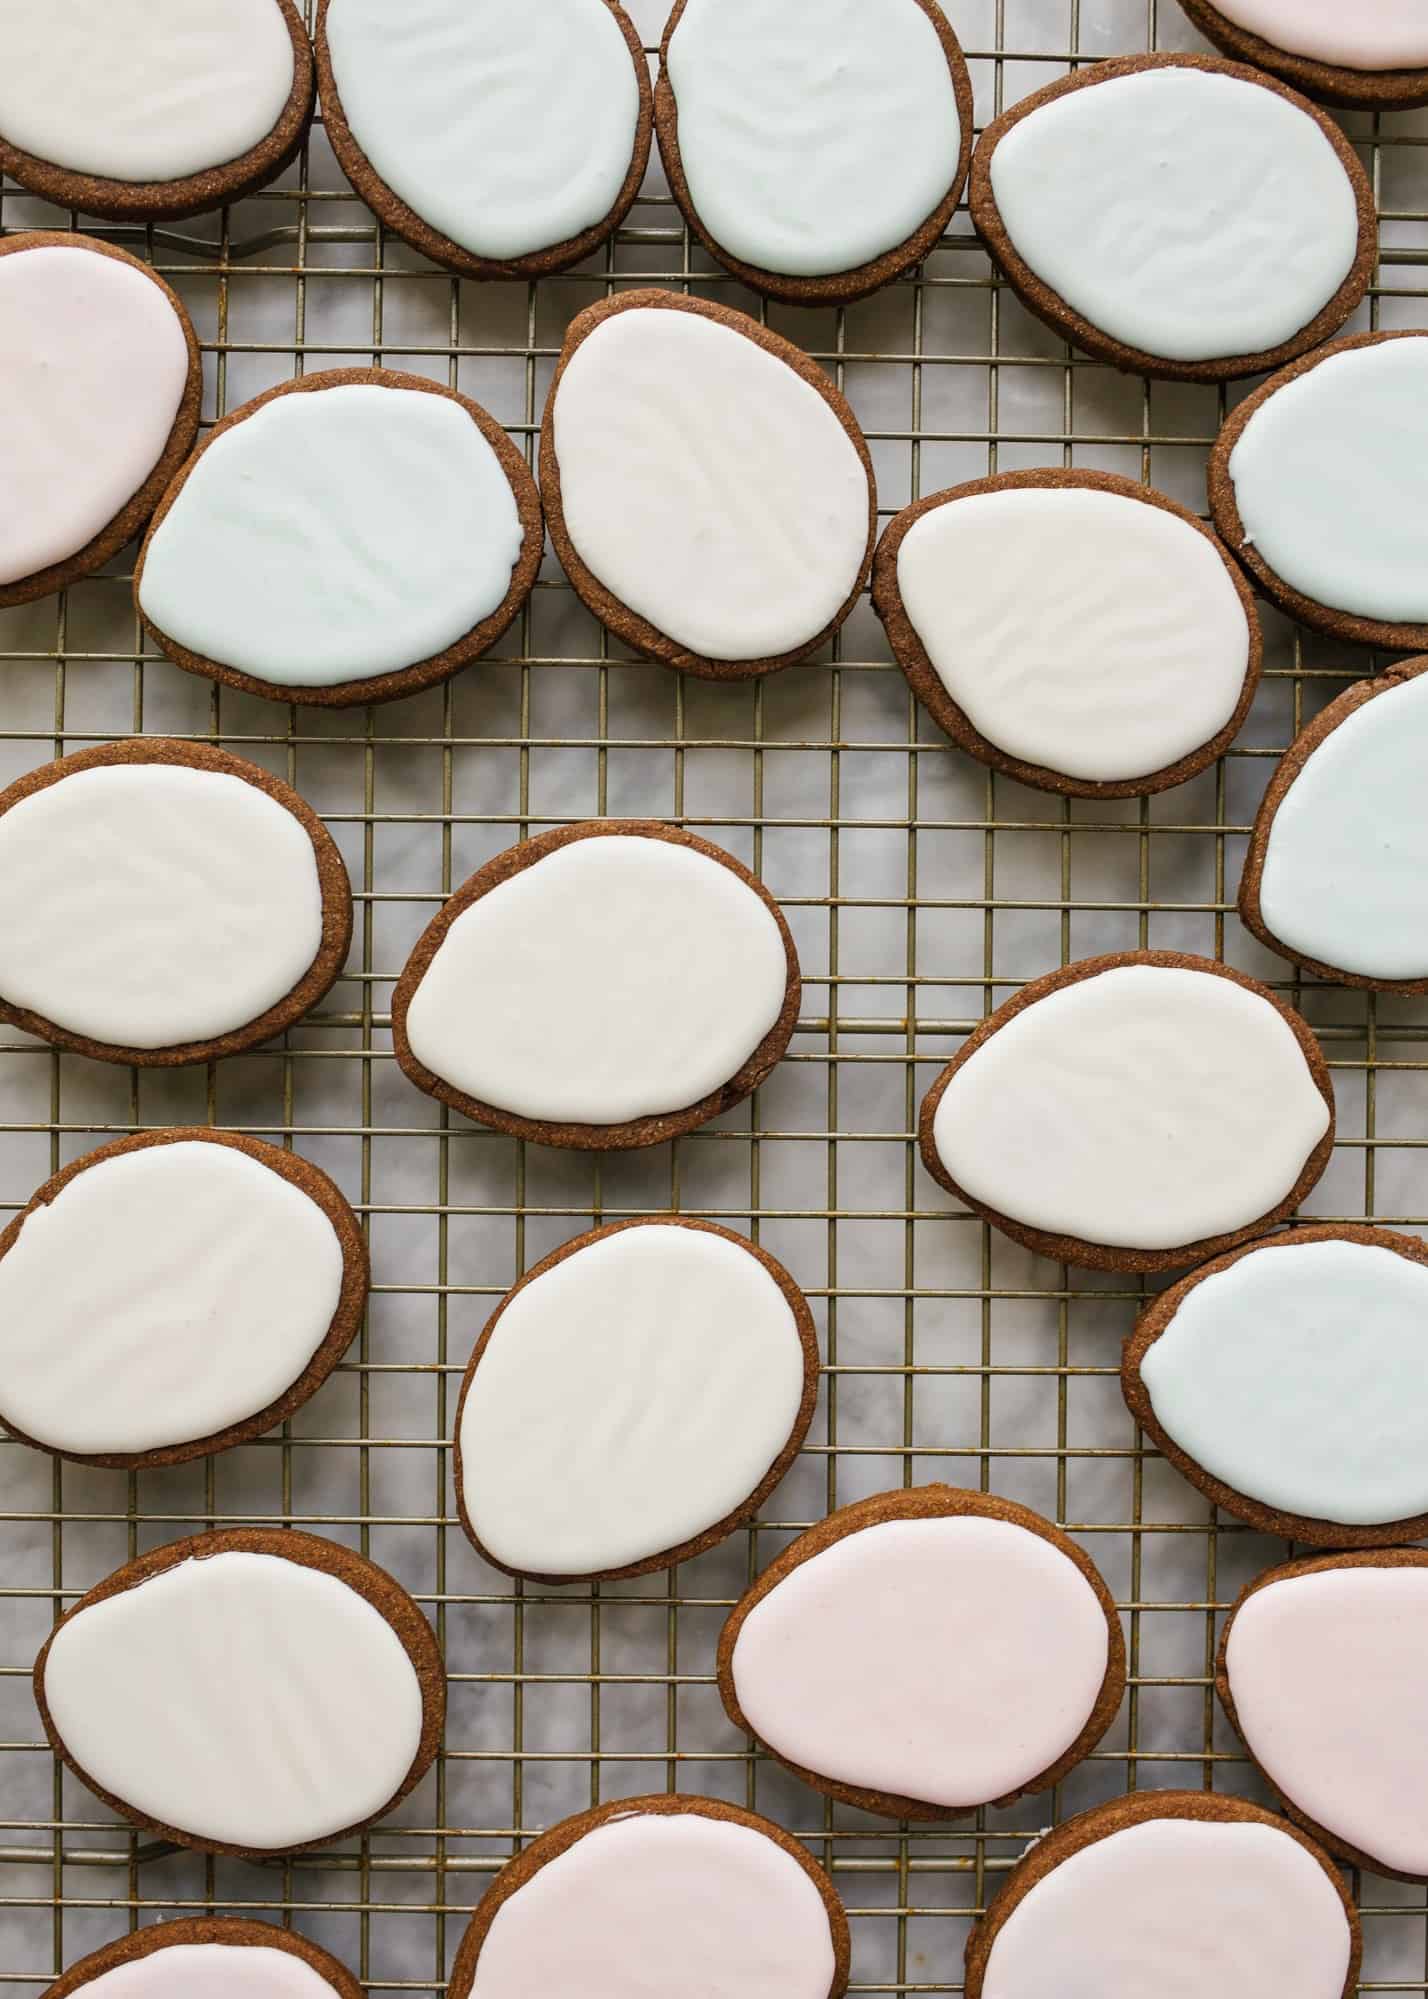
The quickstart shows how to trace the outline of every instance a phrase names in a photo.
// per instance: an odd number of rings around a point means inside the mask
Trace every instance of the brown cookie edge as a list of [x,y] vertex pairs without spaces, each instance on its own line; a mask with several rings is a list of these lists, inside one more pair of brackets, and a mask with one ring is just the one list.
[[257,1920],[203,1916],[151,1923],[93,1951],[71,1965],[44,1993],[41,1999],[68,1999],[112,1971],[172,1947],[211,1945],[279,1950],[300,1959],[331,1987],[338,1999],[362,1999],[362,1988],[350,1971],[326,1950],[297,1931]]
[[1273,74],[1310,97],[1337,107],[1375,111],[1412,108],[1428,103],[1428,68],[1360,71],[1289,52],[1231,21],[1209,0],[1180,0],[1182,10],[1196,29],[1230,57]]

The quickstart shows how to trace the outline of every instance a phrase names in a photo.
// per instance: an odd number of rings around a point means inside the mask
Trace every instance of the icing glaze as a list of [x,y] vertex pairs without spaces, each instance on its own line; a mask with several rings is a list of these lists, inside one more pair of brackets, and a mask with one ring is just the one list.
[[1349,8],[1340,0],[1214,0],[1225,18],[1285,51],[1341,67],[1367,71],[1428,66],[1428,20],[1420,0],[1358,0]]
[[11,145],[65,170],[133,183],[172,181],[222,166],[254,148],[278,123],[294,86],[294,52],[288,24],[273,0],[62,0],[6,0],[0,25],[0,132]]
[[157,1049],[215,1038],[254,1021],[297,985],[318,955],[322,931],[322,900],[315,851],[304,825],[274,799],[239,777],[180,765],[155,763],[92,767],[63,777],[0,814],[0,992],[8,1003],[33,1012],[74,1034],[119,1047]]
[[759,268],[792,275],[815,276],[850,271],[903,244],[943,202],[958,175],[962,132],[951,72],[932,20],[914,0],[783,0],[772,10],[761,0],[690,0],[668,45],[667,72],[677,100],[679,153],[695,210],[713,237],[732,255]]
[[422,220],[476,256],[500,260],[536,254],[572,239],[611,214],[630,170],[639,116],[639,89],[630,49],[604,0],[543,0],[540,6],[471,6],[471,0],[404,0],[397,18],[385,0],[330,0],[325,32],[341,105],[356,144],[389,189]]
[[1267,1214],[1289,1195],[1329,1123],[1329,1112],[1289,1023],[1269,1001],[1227,979],[1177,966],[1121,965],[1054,989],[989,1036],[950,1079],[934,1115],[934,1147],[951,1178],[971,1198],[1031,1228],[1100,1245],[1148,1251],[1167,1250],[1237,1230]]
[[1328,965],[1369,978],[1412,979],[1428,975],[1428,802],[1422,779],[1428,748],[1428,675],[1393,685],[1346,716],[1311,753],[1274,813],[1258,889],[1262,921],[1287,948]]
[[212,1944],[188,1944],[156,1949],[140,1959],[118,1965],[80,1987],[87,1999],[333,1999],[333,1986],[310,1965],[291,1951],[265,1947]]
[[1379,1524],[1428,1512],[1428,1269],[1384,1247],[1322,1240],[1260,1249],[1194,1285],[1140,1364],[1141,1376],[1159,1423],[1187,1455],[1232,1488],[1279,1510],[1349,1524]]
[[1225,1665],[1244,1743],[1278,1790],[1336,1842],[1353,1846],[1381,1865],[1418,1876],[1428,1872],[1428,1748],[1422,1728],[1424,1659],[1428,1656],[1428,1570],[1416,1566],[1334,1568],[1270,1583],[1239,1605],[1230,1627]]
[[777,923],[760,898],[728,868],[701,852],[663,840],[626,835],[578,839],[536,861],[480,897],[454,920],[410,1000],[406,1032],[416,1060],[463,1093],[522,1117],[559,1123],[612,1124],[687,1108],[732,1079],[771,1030],[783,1008],[789,975],[785,948]]
[[974,1807],[1016,1791],[1058,1761],[1085,1728],[1101,1691],[1110,1651],[1106,1616],[1093,1589],[1069,1558],[1039,1535],[1001,1519],[963,1516],[884,1521],[848,1534],[800,1564],[751,1609],[734,1644],[730,1669],[738,1704],[755,1732],[778,1756],[845,1784],[949,1807]]
[[[524,536],[515,496],[497,455],[465,409],[444,396],[371,384],[355,384],[279,396],[213,440],[194,465],[145,550],[140,607],[165,634],[196,653],[281,685],[324,686],[399,670],[443,652],[496,611],[507,595]],[[242,584],[261,575],[260,591]]]
[[1352,1951],[1352,1936],[1341,1900],[1321,1865],[1291,1837],[1265,1824],[1158,1819],[1119,1830],[1073,1853],[1034,1885],[1001,1927],[993,1943],[980,1993],[986,1999],[1146,1999],[1201,1999],[1209,1991],[1224,1999],[1342,1999]]
[[372,1605],[338,1578],[274,1555],[229,1550],[179,1564],[76,1613],[55,1632],[42,1684],[52,1723],[67,1752],[94,1783],[146,1818],[199,1839],[263,1852],[315,1843],[380,1812],[401,1787],[416,1757],[422,1733],[422,1695],[416,1672],[395,1631]]
[[0,480],[0,586],[28,577],[79,552],[120,513],[153,472],[167,445],[188,382],[189,356],[184,328],[162,288],[129,263],[85,249],[43,245],[0,257],[0,437],[4,437],[5,477]]
[[1340,611],[1392,622],[1428,622],[1428,571],[1423,560],[1423,522],[1428,513],[1428,335],[1334,352],[1272,393],[1250,416],[1229,455],[1228,470],[1246,541],[1280,578],[1313,601]]
[[897,581],[905,610],[944,686],[981,735],[1008,755],[1087,781],[1127,780],[1155,773],[1211,741],[1231,720],[1241,696],[1250,653],[1249,620],[1221,556],[1207,538],[1174,514],[1119,494],[1086,488],[1016,488],[958,498],[920,516],[897,551]]
[[74,1453],[138,1453],[208,1437],[263,1410],[298,1380],[325,1338],[338,1304],[345,1270],[341,1245],[328,1215],[300,1188],[243,1151],[216,1143],[182,1141],[120,1154],[76,1174],[54,1201],[25,1218],[16,1241],[0,1260],[0,1411],[32,1440]]
[[1272,89],[1230,76],[1174,66],[1117,76],[1046,103],[1007,130],[989,157],[992,189],[1007,235],[1032,272],[1099,332],[1154,356],[1188,363],[1260,354],[1291,340],[1331,301],[1356,261],[1359,229],[1354,188],[1333,146],[1312,117]]
[[589,332],[572,353],[554,394],[553,424],[565,526],[576,553],[613,597],[681,645],[716,661],[774,657],[809,646],[838,615],[859,582],[868,542],[869,477],[856,449],[831,407],[792,367],[728,325],[689,312],[641,307],[614,313]]
[[574,1575],[623,1566],[677,1547],[724,1519],[755,1490],[787,1443],[798,1415],[804,1387],[804,1353],[794,1312],[773,1276],[744,1247],[708,1231],[651,1223],[602,1237],[529,1282],[508,1299],[476,1368],[461,1417],[462,1497],[477,1537],[498,1560],[528,1574]]
[[773,1840],[747,1825],[686,1813],[629,1815],[604,1822],[546,1864],[500,1906],[480,1948],[470,1999],[530,1999],[534,1994],[580,1993],[583,1999],[661,1999],[690,1990],[695,1971],[700,1999],[827,1999],[836,1968],[828,1914],[818,1889],[799,1863]]

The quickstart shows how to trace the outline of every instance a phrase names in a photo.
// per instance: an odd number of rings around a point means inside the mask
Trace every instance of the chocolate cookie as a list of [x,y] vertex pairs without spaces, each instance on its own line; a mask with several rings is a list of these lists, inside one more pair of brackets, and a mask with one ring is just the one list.
[[841,303],[866,296],[920,263],[939,244],[959,200],[971,155],[974,112],[970,79],[957,37],[937,0],[784,0],[772,11],[758,0],[677,0],[662,38],[653,116],[666,176],[685,220],[709,252],[745,283],[773,297],[798,304]]
[[1243,724],[1260,677],[1262,642],[1251,593],[1218,540],[1190,513],[1151,488],[1106,472],[1046,468],[975,480],[926,497],[899,512],[882,536],[873,565],[872,598],[896,658],[920,703],[962,750],[1026,784],[1070,796],[1114,798],[1156,793],[1186,781],[1222,756]]
[[1178,380],[1222,381],[1271,369],[1319,344],[1342,325],[1365,295],[1376,257],[1377,231],[1373,190],[1352,146],[1329,117],[1274,78],[1214,57],[1160,53],[1093,63],[1031,94],[988,125],[972,159],[969,202],[974,225],[1012,289],[1030,310],[1086,352],[1129,372]]
[[871,460],[857,419],[843,397],[804,352],[743,314],[703,300],[660,290],[631,290],[590,306],[571,322],[546,405],[541,436],[540,483],[553,544],[574,589],[596,618],[641,654],[703,677],[738,680],[772,671],[814,652],[840,628],[868,578],[876,530],[876,494]]
[[418,940],[392,996],[392,1035],[398,1063],[417,1087],[476,1121],[518,1137],[576,1149],[621,1149],[665,1143],[721,1115],[753,1092],[784,1055],[797,1021],[802,986],[793,938],[771,894],[732,856],[708,841],[657,821],[609,819],[560,828],[514,846],[482,867],[450,899]]
[[[45,1993],[41,1999],[71,1999],[123,1968],[126,1999],[194,1999],[215,1979],[232,1999],[348,1999],[361,1999],[362,1989],[351,1973],[326,1951],[300,1933],[263,1922],[231,1918],[199,1917],[154,1923],[130,1933],[76,1961]],[[130,1973],[128,1968],[143,1964],[144,1975]]]
[[1375,111],[1408,108],[1428,103],[1428,29],[1416,0],[1359,0],[1347,7],[1339,0],[1226,0],[1223,6],[1208,0],[1181,0],[1182,9],[1201,34],[1231,56],[1276,75],[1318,100],[1339,106]]
[[351,935],[351,890],[341,857],[322,823],[296,792],[264,770],[207,743],[147,736],[76,752],[33,770],[0,793],[0,1018],[63,1049],[109,1062],[164,1067],[212,1060],[266,1042],[293,1025],[325,995],[341,972]]

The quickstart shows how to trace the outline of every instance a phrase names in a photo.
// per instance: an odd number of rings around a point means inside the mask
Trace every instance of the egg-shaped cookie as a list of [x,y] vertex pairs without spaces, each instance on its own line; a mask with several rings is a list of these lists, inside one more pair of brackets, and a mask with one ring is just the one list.
[[1219,381],[1260,372],[1308,351],[1340,328],[1365,294],[1377,250],[1376,216],[1370,183],[1348,140],[1326,114],[1273,78],[1215,57],[1166,54],[1118,58],[1088,65],[1022,99],[987,126],[974,155],[968,194],[973,221],[996,264],[1023,303],[1075,345],[1123,370],[1173,379]]
[[1230,56],[1280,77],[1315,98],[1334,105],[1378,111],[1428,104],[1428,20],[1417,0],[1305,0],[1180,0],[1185,13],[1204,36]]
[[1143,1271],[1174,1269],[1248,1239],[1292,1211],[1320,1178],[1334,1142],[1333,1090],[1322,1052],[1306,1023],[1263,985],[1215,961],[1179,953],[1132,952],[1078,961],[1024,986],[972,1033],[925,1097],[920,1118],[921,1157],[933,1178],[1003,1232],[1045,1256],[1095,1268]]
[[739,680],[784,666],[816,650],[842,625],[867,578],[877,526],[872,461],[854,413],[820,368],[798,348],[740,312],[675,292],[633,289],[589,307],[570,324],[543,420],[539,478],[553,545],[577,594],[597,618],[639,653],[702,677]]
[[114,245],[63,232],[31,232],[0,238],[0,433],[5,439],[5,478],[0,483],[0,608],[42,597],[98,569],[141,530],[196,436],[202,380],[198,343],[186,310],[173,290],[146,265]]
[[223,419],[181,469],[160,503],[135,567],[135,602],[148,632],[181,667],[281,701],[344,706],[398,698],[447,679],[496,643],[529,596],[543,553],[543,521],[534,479],[506,433],[481,406],[422,377],[386,370],[335,370],[283,383]]
[[710,1223],[669,1215],[615,1223],[569,1242],[534,1266],[502,1300],[473,1351],[456,1412],[454,1477],[461,1520],[481,1555],[506,1571],[546,1581],[648,1574],[700,1554],[752,1517],[792,1464],[813,1415],[819,1378],[817,1337],[807,1302],[788,1272],[756,1245]]
[[718,1651],[718,1683],[730,1719],[803,1780],[840,1801],[895,1817],[948,1819],[1050,1787],[1095,1747],[1116,1715],[1125,1682],[1124,1642],[1113,1601],[1091,1559],[1054,1524],[1010,1500],[936,1484],[882,1494],[841,1509],[798,1538],[766,1568],[726,1621]]
[[295,1023],[327,993],[341,970],[351,936],[352,894],[343,861],[323,824],[294,790],[259,767],[206,743],[149,736],[76,752],[33,770],[0,793],[0,1017],[64,1049],[110,1062],[163,1067],[211,1060],[267,1041]]
[[773,897],[733,856],[709,842],[654,820],[586,821],[513,846],[477,871],[434,918],[412,952],[393,995],[392,1030],[398,1063],[417,1086],[480,1123],[547,1144],[600,1151],[657,1144],[694,1129],[750,1096],[783,1056],[797,1020],[802,987],[793,939]]
[[444,1717],[445,1685],[441,1654],[426,1618],[393,1577],[344,1546],[291,1529],[228,1529],[172,1543],[128,1563],[77,1601],[58,1624],[36,1660],[33,1690],[52,1748],[91,1791],[130,1821],[182,1846],[253,1856],[291,1852],[340,1839],[383,1816],[418,1783],[436,1753]]
[[970,79],[957,37],[938,0],[783,0],[772,10],[759,0],[677,0],[663,33],[654,120],[666,176],[685,219],[709,251],[743,281],[776,298],[805,305],[861,298],[922,261],[940,240],[956,208],[972,151],[973,103]]
[[1197,775],[1226,750],[1244,722],[1259,679],[1262,644],[1251,594],[1224,549],[1195,517],[1158,492],[1110,473],[1048,468],[1002,474],[935,493],[899,512],[882,536],[874,562],[872,595],[897,660],[921,704],[963,750],[1024,783],[1073,796],[1126,797],[1161,791]]
[[1222,1631],[1215,1676],[1219,1697],[1251,1757],[1296,1820],[1339,1857],[1371,1871],[1410,1881],[1428,1880],[1428,1822],[1422,1805],[1428,1786],[1428,1741],[1422,1725],[1425,1662],[1428,1658],[1428,1551],[1397,1548],[1318,1556],[1269,1569],[1243,1591]]
[[275,178],[296,156],[308,132],[314,105],[314,65],[306,30],[295,0],[8,0],[0,17],[0,172],[53,203],[113,221],[151,222],[186,217],[233,202]]
[[1386,1545],[1428,1536],[1428,1247],[1416,1237],[1355,1224],[1322,1224],[1284,1232],[1215,1259],[1163,1292],[1144,1311],[1123,1352],[1122,1386],[1132,1413],[1173,1464],[1217,1505],[1265,1532],[1323,1547]]
[[1154,1791],[1121,1797],[1076,1816],[1037,1838],[1008,1874],[967,1943],[967,1999],[1148,1999],[1203,1999],[1210,1980],[1218,1999],[1350,1999],[1357,1990],[1363,1938],[1357,1912],[1328,1856],[1287,1822],[1239,1797],[1188,1791]]
[[639,192],[652,142],[652,93],[640,36],[618,0],[541,0],[541,5],[473,6],[469,0],[404,0],[395,13],[385,0],[318,0],[315,42],[325,133],[351,186],[388,229],[428,257],[470,278],[533,278],[559,271],[588,257],[620,226]]
[[366,1244],[351,1208],[328,1176],[297,1154],[240,1134],[183,1127],[135,1134],[86,1154],[46,1182],[0,1237],[0,1419],[10,1434],[62,1457],[128,1469],[183,1462],[255,1438],[285,1420],[317,1391],[348,1347],[360,1323],[369,1280]]
[[1216,529],[1264,594],[1297,621],[1331,636],[1383,649],[1428,650],[1428,570],[1422,556],[1428,524],[1428,331],[1358,334],[1330,344],[1275,374],[1235,408],[1219,433],[1209,462],[1209,498]]
[[72,1964],[45,1992],[42,1999],[361,1999],[362,1988],[348,1969],[299,1931],[246,1919],[204,1916],[152,1923],[98,1949]]

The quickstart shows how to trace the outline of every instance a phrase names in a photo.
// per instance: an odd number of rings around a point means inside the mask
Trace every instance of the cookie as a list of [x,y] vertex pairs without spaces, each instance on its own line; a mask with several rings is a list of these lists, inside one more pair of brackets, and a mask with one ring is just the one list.
[[652,140],[652,92],[640,37],[618,0],[541,0],[540,6],[472,7],[469,0],[405,0],[395,16],[385,0],[318,0],[315,52],[325,129],[338,163],[356,192],[388,229],[426,256],[468,278],[534,278],[566,269],[590,256],[622,223],[640,190]]
[[1243,724],[1260,677],[1262,645],[1251,594],[1219,542],[1188,512],[1154,490],[1106,472],[1045,468],[976,480],[926,497],[898,513],[882,536],[874,561],[872,597],[896,658],[920,703],[961,749],[1025,784],[1075,797],[1130,797],[1165,790],[1198,774],[1223,754]]
[[1265,986],[1218,962],[1178,952],[1131,952],[1081,960],[1027,984],[972,1032],[922,1102],[919,1133],[923,1163],[940,1185],[1014,1240],[1064,1263],[1124,1271],[1168,1271],[1246,1241],[1292,1211],[1316,1183],[1328,1161],[1334,1138],[1333,1090],[1323,1054],[1306,1023]]
[[1154,1791],[1115,1799],[1066,1821],[1034,1842],[1006,1878],[968,1943],[965,1999],[1143,1999],[1202,1999],[1211,1988],[1221,1999],[1350,1999],[1357,1990],[1363,1938],[1357,1912],[1328,1856],[1282,1819],[1241,1798],[1188,1791]]
[[109,1062],[162,1067],[209,1061],[268,1041],[300,1020],[330,990],[344,963],[351,935],[352,895],[342,859],[322,823],[296,792],[264,770],[207,743],[147,736],[76,752],[33,770],[0,793],[0,1018],[63,1049]]
[[654,1573],[704,1553],[755,1514],[794,1461],[814,1413],[819,1379],[818,1340],[807,1302],[786,1270],[753,1243],[711,1223],[670,1215],[621,1222],[581,1235],[535,1265],[502,1300],[478,1342],[463,1381],[455,1422],[454,1478],[461,1524],[483,1558],[510,1573],[542,1581],[603,1580]]
[[705,1797],[660,1795],[619,1800],[564,1820],[534,1841],[503,1868],[477,1908],[457,1953],[449,1986],[450,1999],[522,1999],[533,1993],[579,1993],[582,1999],[628,1999],[636,1990],[670,1999],[841,1999],[848,1980],[850,1945],[846,1915],[831,1881],[800,1844],[773,1822],[724,1801]]
[[[533,477],[506,433],[481,406],[420,376],[376,369],[329,371],[282,383],[222,420],[169,485],[145,539],[134,577],[135,603],[147,631],[178,665],[245,690],[283,701],[340,707],[398,698],[445,680],[487,650],[507,630],[531,592],[543,553],[543,518]],[[243,585],[255,575],[264,579],[260,592]]]
[[98,569],[141,530],[196,436],[202,383],[199,343],[178,295],[146,265],[113,245],[65,232],[30,232],[0,238],[0,433],[5,437],[6,477],[0,485],[0,609],[43,597]]
[[53,203],[112,221],[153,222],[183,218],[236,201],[274,179],[296,157],[308,133],[314,106],[314,67],[306,30],[294,0],[7,0],[0,28],[0,172]]
[[76,1962],[45,1992],[43,1999],[142,1999],[335,1999],[361,1999],[361,1987],[351,1973],[326,1951],[298,1932],[263,1922],[232,1918],[200,1917],[155,1923],[133,1931]]
[[726,1112],[752,1093],[783,1057],[797,1021],[802,987],[793,939],[773,897],[734,857],[712,843],[658,821],[609,819],[562,827],[510,848],[477,871],[432,920],[409,957],[392,999],[392,1035],[398,1063],[416,1086],[475,1121],[524,1139],[576,1149],[621,1149],[665,1143]]
[[1377,235],[1373,190],[1352,147],[1332,119],[1284,85],[1252,69],[1211,57],[1164,54],[1119,58],[1089,65],[1031,94],[988,125],[972,159],[969,200],[973,222],[994,261],[1025,306],[1075,345],[1125,371],[1177,380],[1222,381],[1270,369],[1316,346],[1341,326],[1365,295],[1376,257]]
[[349,1205],[327,1175],[293,1153],[242,1135],[192,1127],[139,1133],[91,1151],[46,1182],[0,1236],[0,1421],[11,1435],[60,1457],[126,1469],[181,1463],[255,1438],[284,1421],[317,1391],[345,1352],[360,1325],[368,1287],[367,1245]]
[[853,411],[808,355],[741,313],[681,293],[633,289],[588,307],[569,326],[543,417],[539,479],[553,544],[572,585],[591,613],[639,653],[702,677],[733,680],[763,674],[807,656],[837,632],[868,578],[876,529],[876,495],[870,455]]
[[1428,1246],[1415,1237],[1352,1223],[1304,1227],[1242,1248],[1196,1270],[1150,1303],[1124,1347],[1121,1380],[1128,1407],[1158,1448],[1212,1502],[1265,1533],[1322,1547],[1382,1546],[1428,1537]]
[[1428,658],[1393,665],[1381,678],[1358,682],[1329,704],[1296,738],[1275,772],[1258,813],[1240,886],[1239,910],[1246,927],[1270,948],[1322,977],[1355,987],[1415,994],[1428,993],[1428,803],[1422,787],[1428,750]]
[[1125,1647],[1114,1603],[1090,1558],[1055,1525],[1025,1507],[990,1495],[934,1484],[875,1496],[837,1511],[785,1548],[741,1599],[720,1634],[717,1671],[721,1696],[731,1721],[805,1782],[846,1804],[900,1818],[944,1820],[1050,1788],[1096,1746],[1117,1713],[1125,1683]]
[[1182,10],[1205,37],[1229,55],[1275,75],[1317,99],[1338,106],[1376,110],[1400,109],[1428,103],[1428,26],[1418,0],[1358,0],[1350,7],[1332,0],[1181,0]]
[[1276,374],[1237,406],[1223,425],[1209,458],[1209,500],[1216,529],[1264,595],[1301,624],[1334,637],[1381,649],[1428,651],[1428,581],[1421,548],[1428,511],[1428,333],[1411,330],[1357,335],[1339,340]]
[[55,1753],[98,1798],[131,1822],[181,1846],[253,1857],[292,1852],[344,1838],[386,1815],[418,1783],[436,1754],[444,1718],[445,1686],[441,1654],[426,1618],[394,1578],[345,1546],[289,1529],[250,1528],[207,1533],[172,1543],[130,1562],[83,1596],[61,1619],[36,1660],[33,1689],[45,1732]]
[[1291,1562],[1266,1571],[1242,1592],[1222,1632],[1216,1668],[1216,1691],[1250,1755],[1294,1819],[1338,1856],[1362,1868],[1410,1882],[1428,1879],[1428,1822],[1422,1805],[1428,1780],[1428,1743],[1422,1727],[1424,1661],[1428,1654],[1428,1551],[1398,1548],[1335,1554]]
[[654,109],[656,133],[667,180],[686,222],[708,251],[745,284],[791,304],[843,303],[865,296],[919,264],[939,243],[959,200],[971,155],[974,101],[966,63],[952,26],[936,0],[786,0],[773,10],[755,0],[677,0],[664,31]]

